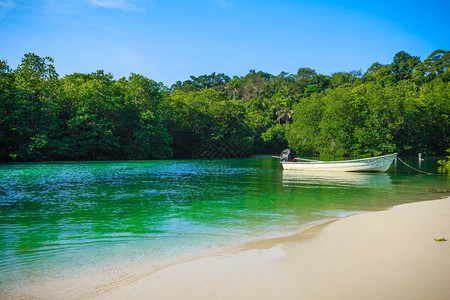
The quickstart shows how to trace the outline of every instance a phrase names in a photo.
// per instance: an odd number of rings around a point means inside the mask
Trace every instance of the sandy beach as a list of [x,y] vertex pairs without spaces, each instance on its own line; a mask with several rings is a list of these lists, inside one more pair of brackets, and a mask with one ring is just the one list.
[[435,239],[445,238],[450,240],[450,198],[400,205],[386,211],[372,212],[355,215],[310,228],[296,235],[254,242],[238,248],[145,272],[140,271],[133,275],[120,275],[108,282],[89,278],[49,283],[23,289],[20,293],[11,296],[30,297],[40,299],[232,299],[450,299],[450,241],[437,242]]

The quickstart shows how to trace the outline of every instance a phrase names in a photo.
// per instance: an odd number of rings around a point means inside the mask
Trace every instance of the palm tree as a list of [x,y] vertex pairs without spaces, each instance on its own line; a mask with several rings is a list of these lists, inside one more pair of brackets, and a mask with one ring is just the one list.
[[290,92],[288,87],[284,85],[284,86],[281,87],[279,91],[272,96],[272,101],[270,109],[272,109],[276,110],[278,124],[281,124],[281,119],[285,118],[286,122],[286,129],[288,126],[288,121],[292,116],[291,101],[292,95]]
[[227,83],[225,88],[228,89],[232,89],[233,91],[233,101],[235,101],[236,97],[237,88],[239,83],[237,79],[233,79],[229,81],[227,82],[229,83]]
[[277,117],[278,124],[280,124],[281,120],[280,122],[281,118],[280,117],[283,109],[282,104],[282,99],[279,93],[277,92],[271,97],[270,106],[269,108],[272,110],[275,110]]

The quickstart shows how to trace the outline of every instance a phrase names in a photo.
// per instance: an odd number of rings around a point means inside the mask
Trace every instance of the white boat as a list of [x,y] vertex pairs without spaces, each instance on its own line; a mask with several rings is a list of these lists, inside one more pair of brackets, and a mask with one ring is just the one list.
[[325,171],[358,172],[386,172],[397,155],[397,153],[369,158],[351,160],[333,161],[326,161],[308,160],[295,158],[300,161],[281,161],[284,170],[313,171]]

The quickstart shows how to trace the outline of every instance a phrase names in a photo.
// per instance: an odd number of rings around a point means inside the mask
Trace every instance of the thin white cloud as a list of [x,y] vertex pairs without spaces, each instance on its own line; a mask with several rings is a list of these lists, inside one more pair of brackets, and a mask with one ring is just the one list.
[[11,0],[0,0],[0,20],[4,18],[9,10],[14,9],[12,8],[16,6],[16,3],[13,1]]
[[11,0],[3,0],[1,1],[0,2],[0,7],[6,8],[15,6],[15,2]]
[[123,0],[89,0],[91,4],[95,5],[96,6],[108,9],[113,9],[126,11],[137,12],[141,12],[145,11],[145,7],[142,6],[137,3],[141,1]]
[[227,8],[231,5],[228,2],[228,0],[207,0],[213,3],[222,8]]

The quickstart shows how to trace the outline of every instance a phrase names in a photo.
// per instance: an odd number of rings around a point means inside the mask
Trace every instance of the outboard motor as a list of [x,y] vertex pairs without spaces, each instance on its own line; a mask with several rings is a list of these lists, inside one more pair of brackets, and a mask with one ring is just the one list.
[[293,162],[298,157],[295,151],[289,148],[287,148],[282,151],[280,155],[280,162]]

